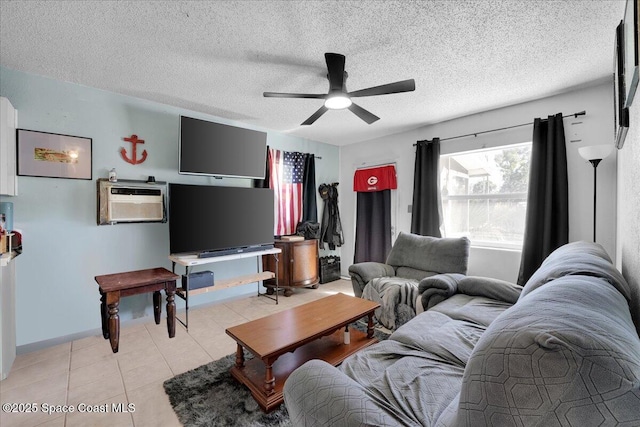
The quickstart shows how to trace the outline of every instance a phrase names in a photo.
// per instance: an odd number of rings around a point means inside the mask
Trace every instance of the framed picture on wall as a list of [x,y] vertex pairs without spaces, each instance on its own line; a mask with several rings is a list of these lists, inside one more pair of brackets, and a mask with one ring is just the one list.
[[625,97],[626,95],[624,79],[624,24],[622,20],[616,29],[614,60],[613,92],[614,104],[614,127],[615,145],[619,150],[623,147],[629,125],[629,110],[625,105]]
[[17,169],[18,175],[25,176],[63,178],[92,180],[92,139],[83,137],[58,134],[21,129],[17,129]]
[[639,29],[640,25],[638,11],[640,7],[640,0],[627,0],[626,5],[623,23],[624,29],[624,68],[623,72],[625,84],[625,100],[624,107],[629,108],[633,101],[639,81]]

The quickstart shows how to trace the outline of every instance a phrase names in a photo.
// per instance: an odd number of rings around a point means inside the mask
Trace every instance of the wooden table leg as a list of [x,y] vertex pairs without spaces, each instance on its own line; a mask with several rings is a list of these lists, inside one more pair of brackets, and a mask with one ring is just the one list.
[[236,354],[235,365],[238,369],[242,369],[244,366],[245,361],[243,348],[238,342],[237,347]]
[[368,314],[368,319],[367,334],[367,338],[369,339],[373,338],[374,334],[374,324],[373,319],[374,313],[372,312]]
[[104,339],[109,339],[108,318],[108,313],[106,301],[106,294],[102,292],[101,293],[101,298],[100,296],[101,304],[101,321],[102,331]]
[[272,368],[274,361],[268,359],[265,361],[265,377],[264,386],[265,394],[268,396],[274,393],[275,379]]
[[107,303],[109,317],[108,320],[109,338],[113,353],[117,353],[119,346],[119,306],[120,292],[108,292],[106,298],[106,305]]
[[167,303],[166,302],[167,318],[167,322],[168,334],[170,338],[175,337],[175,314],[176,308],[175,301],[175,280],[172,287],[168,285],[165,290]]
[[160,324],[161,318],[161,295],[160,291],[154,291],[153,296],[154,313],[155,321],[156,324]]

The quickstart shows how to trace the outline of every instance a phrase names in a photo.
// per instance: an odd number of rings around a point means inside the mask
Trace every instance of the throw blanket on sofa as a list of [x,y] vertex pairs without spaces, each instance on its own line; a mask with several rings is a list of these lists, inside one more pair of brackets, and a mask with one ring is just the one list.
[[362,298],[366,299],[379,303],[380,307],[375,311],[375,315],[378,322],[390,330],[394,330],[415,317],[415,302],[418,295],[418,281],[399,277],[381,277],[370,280],[363,290]]

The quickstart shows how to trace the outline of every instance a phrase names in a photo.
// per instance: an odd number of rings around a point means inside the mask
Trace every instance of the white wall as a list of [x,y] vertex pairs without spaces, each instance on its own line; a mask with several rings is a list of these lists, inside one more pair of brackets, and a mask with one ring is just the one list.
[[640,92],[637,92],[633,103],[630,108],[630,127],[623,147],[618,153],[619,158],[618,167],[618,227],[617,231],[618,239],[617,261],[616,265],[630,284],[635,302],[633,308],[637,332],[640,334],[640,277],[640,145]]
[[[444,138],[524,123],[532,123],[535,117],[545,118],[560,112],[565,115],[586,110],[586,116],[564,119],[565,128],[569,182],[569,241],[592,240],[593,210],[593,167],[578,155],[578,146],[612,143],[613,129],[612,83],[607,81],[590,87],[543,99],[460,118],[420,128],[415,130],[342,147],[340,151],[340,181],[342,185],[340,199],[340,206],[346,243],[341,250],[342,275],[348,275],[347,269],[353,261],[354,243],[355,194],[352,190],[353,174],[356,168],[367,164],[396,163],[398,180],[397,198],[398,202],[397,231],[410,231],[411,215],[408,208],[412,202],[415,153],[415,141],[437,137]],[[613,258],[615,254],[616,154],[601,162],[598,168],[597,239]],[[516,282],[520,261],[520,252],[473,247],[472,241],[468,274],[487,276]],[[446,154],[494,146],[530,141],[533,125],[524,127],[442,142],[441,153]],[[575,138],[583,141],[571,143]]]

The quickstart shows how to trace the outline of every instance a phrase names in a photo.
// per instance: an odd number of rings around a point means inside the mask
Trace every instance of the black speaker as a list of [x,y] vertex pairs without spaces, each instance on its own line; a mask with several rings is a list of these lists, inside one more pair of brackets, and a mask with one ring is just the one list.
[[[203,271],[189,274],[189,284],[188,288],[191,290],[214,286],[214,273],[211,271]],[[187,276],[183,274],[182,279],[182,287],[185,291],[187,288]]]

